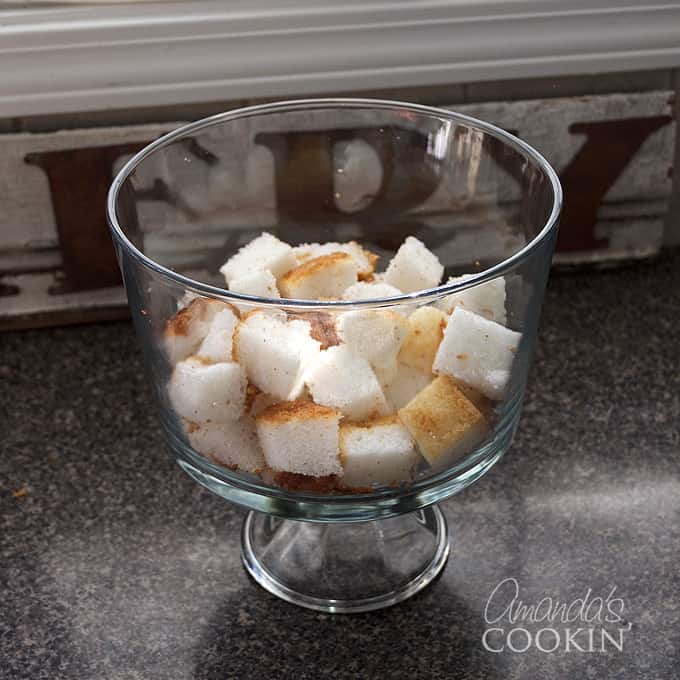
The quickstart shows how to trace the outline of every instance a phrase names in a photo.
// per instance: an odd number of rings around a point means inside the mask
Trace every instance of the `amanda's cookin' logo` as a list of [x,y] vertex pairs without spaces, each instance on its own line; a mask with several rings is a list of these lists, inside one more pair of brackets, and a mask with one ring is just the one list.
[[589,587],[583,596],[570,601],[561,602],[548,596],[534,602],[524,602],[520,597],[519,581],[508,577],[497,585],[488,598],[484,612],[486,628],[482,636],[482,644],[487,651],[495,653],[506,652],[522,653],[534,648],[544,653],[559,652],[588,652],[623,651],[624,633],[630,631],[632,624],[624,619],[623,613],[625,608],[623,599],[616,596],[616,586],[612,587],[605,596],[595,595]]

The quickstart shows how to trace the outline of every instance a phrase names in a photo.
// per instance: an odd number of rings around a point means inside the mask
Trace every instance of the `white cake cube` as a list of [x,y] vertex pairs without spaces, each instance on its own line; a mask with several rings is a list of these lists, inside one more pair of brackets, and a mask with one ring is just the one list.
[[232,361],[232,340],[235,329],[239,322],[239,318],[236,315],[229,307],[218,312],[215,316],[210,326],[208,333],[199,347],[196,353],[200,358],[212,362],[228,362]]
[[392,378],[383,384],[384,394],[389,404],[393,410],[398,410],[404,406],[409,402],[432,381],[432,377],[431,373],[425,373],[418,369],[408,365],[398,362],[396,370]]
[[338,252],[320,256],[309,260],[287,273],[280,281],[280,291],[285,298],[306,299],[339,299],[347,288],[357,281],[358,269],[356,262],[350,254]]
[[385,395],[386,395],[385,386],[392,382],[396,377],[398,373],[400,364],[398,360],[395,357],[393,360],[383,363],[378,363],[372,366]]
[[322,351],[331,346],[340,344],[340,339],[338,336],[336,326],[336,314],[324,311],[303,311],[299,312],[288,312],[288,319],[299,319],[309,322],[311,326],[311,337],[320,342]]
[[[240,278],[233,279],[229,285],[229,290],[237,293],[262,297],[272,299],[279,299],[280,295],[274,275],[268,270],[259,270],[246,275]],[[239,310],[243,313],[254,310],[257,304],[235,303]]]
[[342,473],[339,454],[339,424],[342,414],[337,410],[318,405],[309,401],[280,402],[268,408],[256,417],[257,432],[266,462],[272,470],[288,472],[318,477]]
[[[487,282],[448,296],[438,303],[438,307],[448,314],[457,306],[485,317],[500,324],[505,325],[507,319],[505,306],[506,296],[505,277],[498,277]],[[449,278],[447,284],[465,281],[472,275],[464,275],[462,276]]]
[[409,323],[402,315],[390,310],[358,310],[341,313],[337,316],[336,325],[339,338],[356,354],[368,360],[374,368],[390,366],[395,363],[397,355],[410,329]]
[[234,280],[241,279],[256,272],[266,270],[270,271],[276,279],[282,276],[290,270],[297,266],[297,261],[291,246],[281,241],[271,234],[265,232],[243,247],[224,264],[220,269],[230,287]]
[[409,236],[405,240],[389,264],[384,277],[384,282],[394,286],[405,292],[413,292],[436,287],[440,282],[444,269],[438,258],[417,238]]
[[360,424],[341,424],[340,429],[340,455],[343,468],[342,484],[349,487],[360,487],[375,484],[395,484],[410,479],[415,466],[421,458],[410,434],[395,415]]
[[299,320],[287,321],[285,313],[256,311],[243,317],[236,329],[234,337],[234,358],[242,364],[250,381],[259,389],[282,401],[295,399],[299,397],[304,387],[303,376],[306,367],[319,353],[321,344],[310,336],[311,327],[309,323]]
[[358,274],[359,278],[364,278],[370,276],[373,272],[379,256],[365,249],[355,241],[345,242],[347,243],[327,242],[322,244],[316,243],[308,243],[299,245],[293,249],[299,263],[303,263],[311,259],[337,252],[342,252],[351,255],[354,260],[358,270]]
[[164,345],[169,361],[173,364],[188,357],[195,352],[208,333],[214,318],[219,312],[231,309],[229,305],[220,301],[202,298],[195,298],[185,307],[179,310],[172,319],[167,322],[164,333]]
[[478,390],[490,399],[499,400],[504,397],[511,372],[513,362],[522,335],[457,305],[451,315],[433,365],[435,373],[448,375]]
[[355,301],[359,301],[372,299],[396,297],[404,294],[401,290],[389,284],[379,281],[359,281],[347,288],[342,295],[342,300]]
[[189,442],[194,449],[213,461],[230,468],[253,473],[259,473],[264,467],[264,457],[256,434],[254,419],[246,417],[224,423],[187,423],[186,429]]
[[314,401],[325,406],[336,408],[349,418],[355,420],[363,420],[389,414],[389,409],[379,382],[369,362],[364,358],[355,354],[345,345],[331,347],[320,353],[308,369],[305,380]]
[[235,363],[221,363],[207,364],[198,358],[191,357],[176,364],[168,388],[171,403],[175,411],[185,419],[195,422],[224,422],[237,419],[244,413],[246,386],[246,378],[242,367]]

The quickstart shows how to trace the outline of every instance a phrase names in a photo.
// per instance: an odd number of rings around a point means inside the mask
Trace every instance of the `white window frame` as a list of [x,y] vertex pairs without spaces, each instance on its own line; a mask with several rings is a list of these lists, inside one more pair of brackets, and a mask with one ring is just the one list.
[[302,95],[513,79],[680,67],[680,3],[643,0],[309,0],[207,0],[178,3],[154,3],[4,10],[0,1],[0,118],[19,116]]

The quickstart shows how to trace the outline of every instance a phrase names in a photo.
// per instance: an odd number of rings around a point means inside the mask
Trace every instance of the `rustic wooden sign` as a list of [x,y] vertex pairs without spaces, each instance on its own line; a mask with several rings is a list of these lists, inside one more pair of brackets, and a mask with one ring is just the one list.
[[648,256],[657,253],[663,242],[664,222],[673,185],[672,170],[676,129],[673,106],[674,93],[669,90],[635,94],[619,94],[470,105],[458,107],[464,112],[512,130],[540,151],[558,171],[565,193],[565,203],[556,262],[573,263],[608,261]]
[[[114,317],[124,313],[124,302],[104,217],[104,198],[113,174],[128,156],[179,123],[27,134],[0,135],[0,323],[0,329]],[[675,130],[669,91],[647,93],[475,104],[454,108],[512,131],[540,150],[557,169],[565,188],[566,201],[557,262],[577,263],[647,256],[658,251],[662,242],[664,219],[672,186],[671,171]],[[249,197],[261,212],[259,221],[264,228],[277,210],[295,220],[299,204],[294,186],[287,182],[293,170],[308,175],[310,185],[331,198],[317,204],[370,217],[389,192],[411,202],[415,211],[428,211],[439,202],[452,200],[445,182],[440,188],[424,179],[416,192],[383,181],[379,187],[367,187],[377,173],[386,178],[386,158],[367,127],[363,144],[346,146],[341,132],[331,146],[311,131],[300,130],[295,146],[280,156],[276,134],[260,136],[258,153],[236,161],[237,171],[211,157],[209,149],[196,145],[182,150],[200,160],[206,180],[203,193],[197,198],[202,206],[215,202],[215,220],[195,221],[190,203],[179,204],[180,192],[156,178],[148,185],[149,200],[164,202],[178,219],[178,233],[166,233],[154,243],[152,233],[146,246],[163,261],[176,267],[190,266],[197,253],[219,246],[230,190],[241,199],[259,183],[242,181],[248,173],[275,178],[275,186],[266,186]],[[383,164],[383,172],[370,174],[360,186],[342,186],[339,192],[332,173],[322,171],[333,153],[365,153],[364,162]],[[491,250],[497,246],[477,231],[469,236]],[[459,238],[450,252],[443,248],[452,265],[463,241]],[[355,194],[364,204],[351,204]]]

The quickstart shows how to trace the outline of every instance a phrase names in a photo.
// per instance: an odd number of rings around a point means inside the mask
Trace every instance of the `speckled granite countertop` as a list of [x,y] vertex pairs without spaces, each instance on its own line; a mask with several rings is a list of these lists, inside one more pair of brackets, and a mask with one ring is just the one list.
[[[519,435],[507,456],[478,484],[443,504],[453,535],[453,554],[441,578],[422,594],[388,611],[351,617],[334,617],[298,609],[267,594],[247,578],[239,561],[239,530],[244,512],[201,489],[180,471],[163,448],[141,370],[141,359],[130,325],[122,323],[0,335],[0,678],[98,679],[147,678],[475,678],[629,678],[678,679],[680,668],[680,253],[655,262],[607,272],[553,276],[544,311],[541,339]],[[553,624],[561,640],[557,651],[490,652],[483,645],[485,603],[495,586],[506,578],[516,578],[526,604],[548,597],[565,602],[608,595],[614,585],[623,609],[623,651],[608,644],[603,654],[597,630],[594,652],[565,651],[566,624]],[[511,640],[518,649],[526,644],[521,635]],[[498,647],[504,638],[489,637],[489,646]],[[542,626],[518,623],[534,634]],[[554,638],[543,637],[542,647],[552,648]]]

